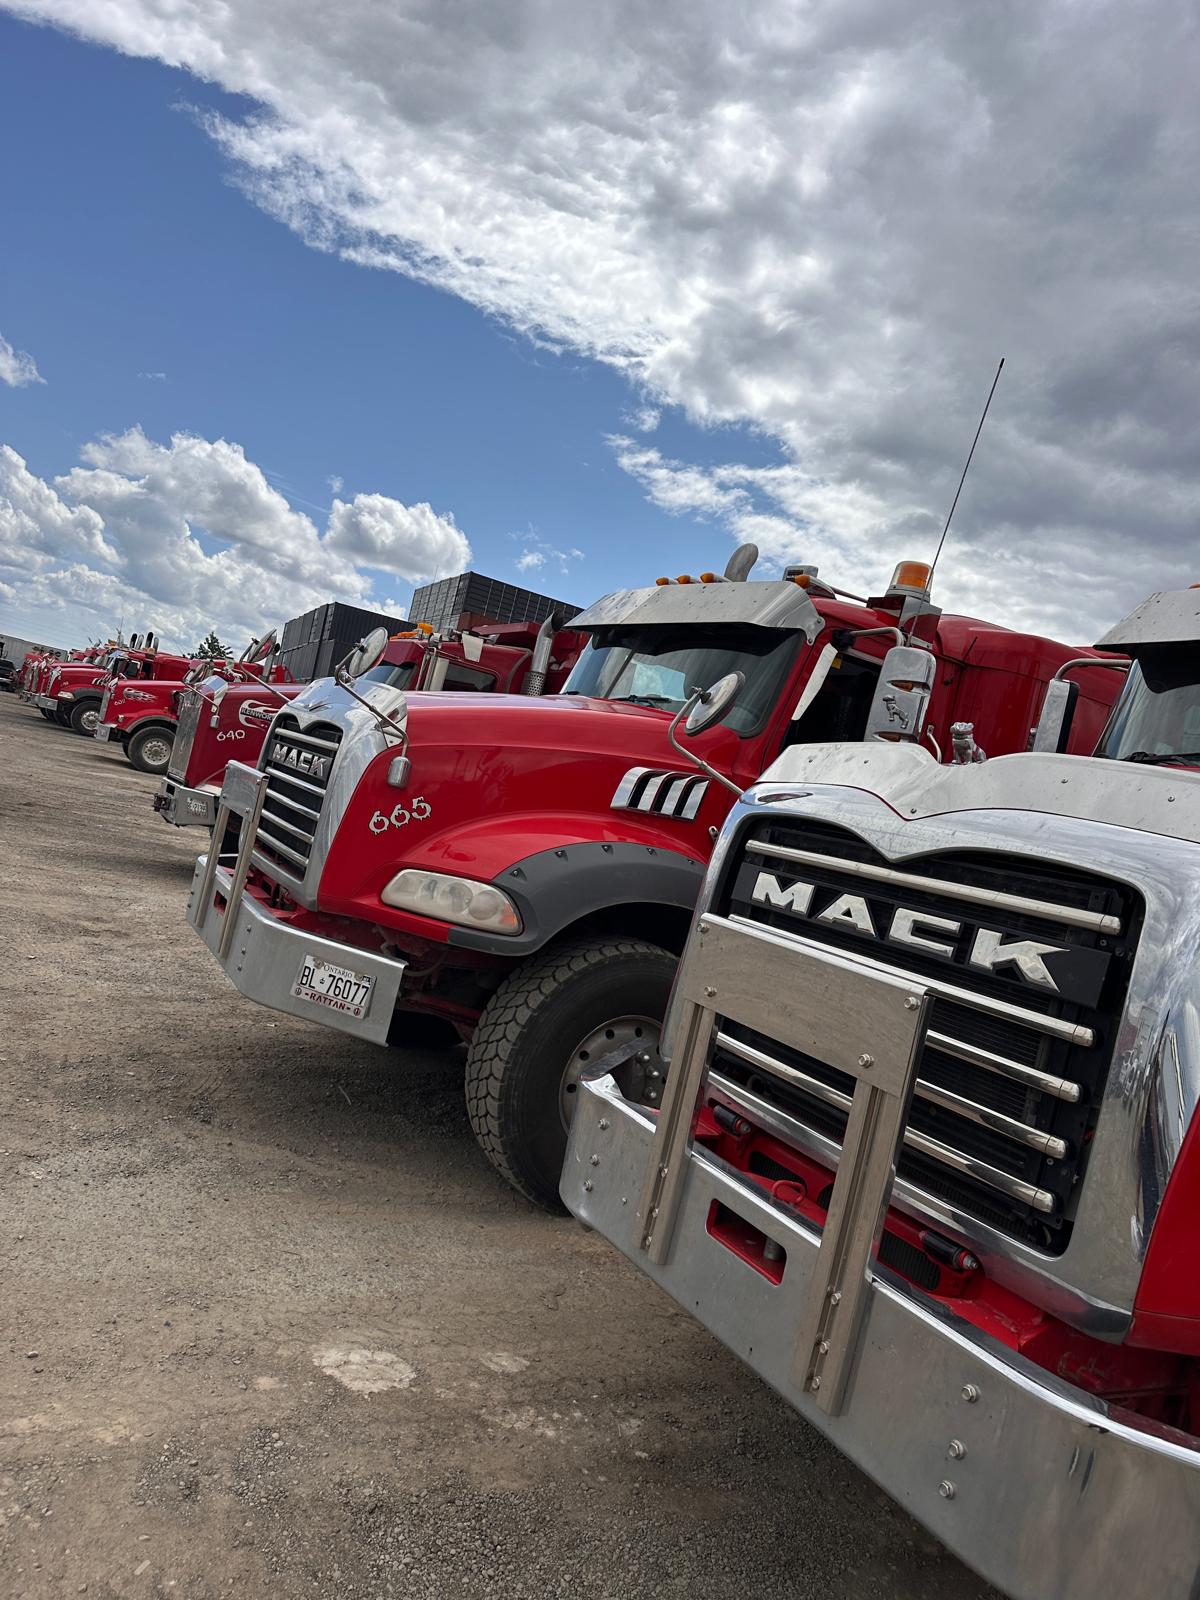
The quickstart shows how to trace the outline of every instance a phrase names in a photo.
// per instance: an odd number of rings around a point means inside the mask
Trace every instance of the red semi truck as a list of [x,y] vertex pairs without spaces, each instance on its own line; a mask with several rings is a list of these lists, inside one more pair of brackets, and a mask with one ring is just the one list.
[[115,681],[127,679],[142,682],[168,681],[177,684],[191,667],[190,658],[159,650],[148,634],[149,645],[111,647],[94,660],[63,664],[50,670],[43,690],[34,696],[34,704],[51,719],[79,734],[92,737],[99,722],[104,695]]
[[[469,1043],[465,1083],[471,1123],[488,1159],[527,1198],[555,1207],[568,1124],[581,1073],[594,1058],[632,1040],[639,1044],[624,1084],[631,1097],[654,1104],[660,1091],[659,1024],[713,841],[736,795],[786,748],[906,728],[928,700],[927,739],[964,759],[976,754],[970,722],[991,749],[1023,749],[1048,680],[1074,653],[1063,645],[938,611],[927,597],[928,568],[902,563],[886,592],[869,602],[843,597],[809,568],[777,581],[748,581],[754,547],[736,552],[722,577],[709,573],[609,595],[572,621],[590,640],[560,694],[542,698],[404,695],[381,669],[314,686],[277,714],[256,771],[236,762],[228,767],[221,805],[245,819],[235,868],[217,865],[222,828],[195,876],[188,915],[239,990],[258,1002],[382,1043],[403,1044],[415,1016],[439,1017]],[[743,680],[735,707],[683,748],[676,731],[695,690],[737,673]],[[1108,713],[1114,676],[1099,668],[1082,673],[1076,739],[1090,749]]]
[[265,682],[277,685],[291,681],[285,667],[268,665],[276,644],[274,631],[260,640],[252,641],[237,662],[192,658],[184,675],[174,679],[134,680],[114,670],[101,702],[94,737],[100,742],[119,741],[132,766],[155,776],[166,772],[177,727],[183,694],[208,679],[218,683],[260,686]]
[[1031,752],[945,769],[912,742],[788,750],[734,808],[718,839],[679,972],[665,1037],[671,1073],[659,1115],[622,1097],[618,1056],[581,1084],[560,1191],[570,1210],[620,1248],[971,1566],[1018,1600],[1094,1600],[1095,1594],[1181,1600],[1200,1592],[1200,994],[1200,589],[1154,595],[1099,642],[1134,661],[1093,757],[1066,756],[1071,673],[1050,685]]
[[[475,692],[555,692],[561,685],[583,646],[583,636],[559,627],[555,618],[546,625],[481,623],[479,632],[436,632],[426,624],[392,637],[384,651],[379,670],[393,688]],[[276,687],[269,691],[253,685],[231,685],[215,678],[187,690],[180,698],[179,724],[166,775],[154,800],[154,809],[172,826],[213,826],[227,762],[256,763],[271,722],[280,704],[298,696],[301,686]],[[543,635],[550,652],[540,673],[530,673]]]
[[[24,662],[19,676],[18,697],[29,703],[36,704],[38,696],[44,694],[53,671],[64,666],[89,665],[98,666],[113,647],[112,642],[103,646],[98,645],[82,650],[72,650],[64,656],[57,656],[48,652],[31,653]],[[57,706],[39,707],[47,720],[57,720]]]

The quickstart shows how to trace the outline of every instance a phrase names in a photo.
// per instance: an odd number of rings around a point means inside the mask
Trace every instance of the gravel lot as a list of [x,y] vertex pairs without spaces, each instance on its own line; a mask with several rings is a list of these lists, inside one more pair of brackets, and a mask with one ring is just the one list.
[[182,918],[193,858],[205,837],[166,828],[149,810],[155,781],[134,772],[118,751],[66,734],[5,694],[0,697],[0,1063],[5,1098],[0,1134],[0,1595],[305,1598],[516,1597],[806,1596],[976,1600],[988,1592],[610,1248],[571,1221],[537,1214],[503,1188],[474,1148],[462,1106],[460,1056],[384,1053],[238,1000]]

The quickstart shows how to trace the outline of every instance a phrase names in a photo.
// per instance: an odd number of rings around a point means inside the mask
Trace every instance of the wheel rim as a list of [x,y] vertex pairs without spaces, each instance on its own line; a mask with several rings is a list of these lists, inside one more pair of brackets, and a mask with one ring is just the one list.
[[602,1024],[587,1034],[569,1056],[560,1087],[560,1116],[564,1130],[570,1128],[582,1076],[604,1057],[618,1050],[635,1051],[634,1057],[614,1073],[624,1097],[633,1101],[657,1106],[660,1102],[665,1074],[660,1049],[661,1022],[653,1018],[639,1015],[621,1017]]
[[142,746],[141,755],[147,765],[165,768],[170,758],[172,743],[161,737],[155,737],[146,739]]
[[91,708],[83,712],[80,719],[83,730],[88,734],[94,734],[95,730],[99,723],[100,718],[98,710]]

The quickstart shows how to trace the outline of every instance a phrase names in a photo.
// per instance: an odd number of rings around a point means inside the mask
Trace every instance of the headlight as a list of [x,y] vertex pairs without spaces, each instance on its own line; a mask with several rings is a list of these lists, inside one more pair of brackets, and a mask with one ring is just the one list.
[[486,928],[496,932],[514,934],[521,931],[521,919],[515,905],[505,893],[491,884],[456,876],[406,868],[393,877],[382,891],[381,898],[387,905],[470,927]]
[[74,699],[73,692],[67,691],[63,691],[58,693],[56,697],[61,700],[69,700]]

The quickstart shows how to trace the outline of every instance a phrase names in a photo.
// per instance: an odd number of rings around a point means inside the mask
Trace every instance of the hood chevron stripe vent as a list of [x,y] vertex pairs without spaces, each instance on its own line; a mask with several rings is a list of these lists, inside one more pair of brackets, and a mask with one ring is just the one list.
[[695,818],[710,782],[701,775],[641,767],[635,767],[627,771],[617,788],[610,804],[612,809],[626,809],[690,821]]

